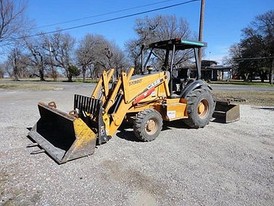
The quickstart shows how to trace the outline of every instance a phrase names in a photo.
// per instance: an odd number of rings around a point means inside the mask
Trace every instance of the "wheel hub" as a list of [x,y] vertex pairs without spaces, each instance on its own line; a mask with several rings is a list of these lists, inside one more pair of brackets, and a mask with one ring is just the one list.
[[146,128],[147,133],[152,134],[156,132],[157,131],[157,127],[155,121],[151,119],[147,121]]
[[203,100],[199,103],[198,108],[198,114],[201,118],[205,117],[209,109],[209,105],[207,101],[205,100]]

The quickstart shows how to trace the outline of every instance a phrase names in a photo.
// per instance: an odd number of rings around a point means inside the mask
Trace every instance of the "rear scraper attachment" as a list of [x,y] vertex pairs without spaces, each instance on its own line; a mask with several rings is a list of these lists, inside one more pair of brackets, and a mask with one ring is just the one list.
[[215,110],[213,114],[213,119],[214,117],[216,122],[225,123],[229,123],[237,121],[240,119],[240,105],[238,104],[233,104],[228,100],[217,100],[216,103]]

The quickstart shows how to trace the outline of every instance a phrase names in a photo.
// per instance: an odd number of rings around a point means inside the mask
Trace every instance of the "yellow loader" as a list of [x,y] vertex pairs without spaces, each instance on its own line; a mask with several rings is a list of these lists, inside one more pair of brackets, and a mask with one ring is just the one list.
[[[121,72],[117,80],[113,81],[114,69],[104,71],[90,97],[75,94],[74,100],[74,107],[72,111],[67,114],[57,109],[55,102],[50,102],[49,104],[39,103],[38,107],[41,117],[29,133],[29,137],[41,148],[53,158],[57,162],[61,164],[74,159],[93,154],[96,146],[104,143],[114,136],[117,130],[125,120],[130,120],[133,124],[133,130],[136,137],[142,141],[153,141],[159,134],[162,129],[163,121],[171,121],[183,119],[188,126],[194,128],[201,128],[207,125],[210,121],[214,112],[216,103],[211,93],[211,87],[205,82],[201,80],[201,69],[197,59],[197,54],[198,48],[206,46],[206,43],[181,39],[173,39],[169,40],[156,42],[149,45],[150,52],[146,54],[147,60],[142,60],[141,75],[134,75],[134,68],[126,72]],[[196,61],[197,73],[196,79],[192,79],[188,76],[182,79],[174,76],[174,70],[175,52],[184,50],[188,50],[194,52],[194,57]],[[159,50],[165,52],[165,62],[162,69],[156,70],[147,65],[151,62],[152,56],[156,54]],[[232,106],[234,109],[231,121],[239,119],[239,112],[237,106]],[[224,112],[224,117],[230,112],[228,110]],[[144,55],[143,51],[142,59]]]

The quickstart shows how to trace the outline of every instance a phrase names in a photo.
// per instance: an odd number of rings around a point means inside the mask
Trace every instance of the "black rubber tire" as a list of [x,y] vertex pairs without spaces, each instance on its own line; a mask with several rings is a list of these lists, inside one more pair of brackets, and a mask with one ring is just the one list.
[[153,109],[146,109],[146,110],[139,112],[136,116],[136,118],[133,125],[133,129],[136,137],[140,140],[146,142],[148,142],[154,140],[158,136],[162,129],[163,124],[163,120],[161,114],[157,111]]
[[194,128],[202,128],[207,125],[210,121],[214,112],[215,104],[213,97],[211,93],[208,89],[203,88],[199,88],[192,91],[186,96],[187,102],[187,109],[188,117],[189,118],[184,121],[189,127]]

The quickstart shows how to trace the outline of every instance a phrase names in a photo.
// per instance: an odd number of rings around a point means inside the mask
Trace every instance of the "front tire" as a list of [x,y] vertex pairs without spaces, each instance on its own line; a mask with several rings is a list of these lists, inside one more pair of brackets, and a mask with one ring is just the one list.
[[202,128],[207,125],[210,121],[212,117],[214,111],[215,105],[212,94],[211,93],[208,89],[200,88],[192,91],[186,96],[187,102],[187,107],[188,119],[185,120],[185,122],[189,127],[194,128]]
[[137,114],[136,119],[134,122],[133,128],[134,130],[135,136],[140,140],[146,142],[154,140],[159,134],[161,132],[162,128],[163,122],[161,114],[157,111],[153,109],[147,109],[143,111],[142,111]]

